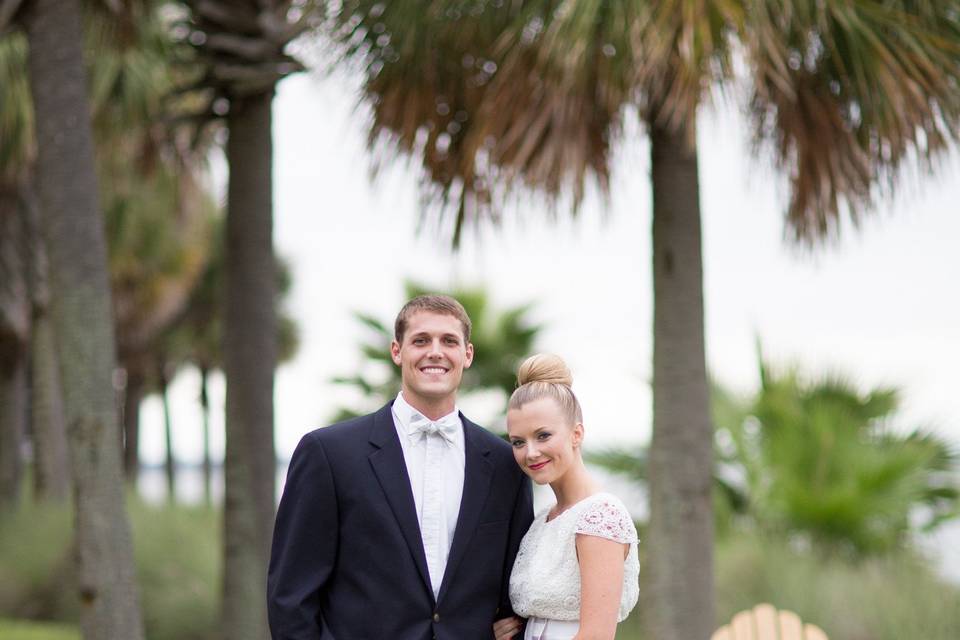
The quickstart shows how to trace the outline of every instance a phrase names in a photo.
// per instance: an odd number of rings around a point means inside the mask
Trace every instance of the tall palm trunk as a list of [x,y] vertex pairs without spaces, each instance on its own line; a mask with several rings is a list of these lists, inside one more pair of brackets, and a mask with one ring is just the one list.
[[63,403],[63,394],[53,328],[49,308],[50,301],[46,254],[40,232],[40,220],[32,183],[22,191],[27,224],[27,268],[32,317],[29,354],[30,402],[29,412],[33,449],[33,481],[35,496],[42,500],[64,501],[69,497],[70,483],[70,471],[68,461],[66,428]]
[[37,188],[50,266],[51,310],[61,368],[71,467],[74,479],[76,552],[82,630],[85,640],[138,640],[144,637],[134,572],[132,540],[125,508],[112,377],[115,361],[106,247],[98,194],[82,41],[82,30],[79,0],[32,0],[26,5],[24,18],[29,46],[28,67],[35,115],[38,156]]
[[224,533],[225,549],[223,633],[232,640],[261,640],[269,636],[263,593],[274,513],[273,381],[277,350],[274,306],[275,288],[275,264],[272,243],[272,185],[271,92],[232,101],[228,124],[227,157],[230,169],[226,227],[224,357],[226,384],[226,431]]
[[5,359],[0,365],[0,510],[11,508],[19,502],[23,477],[22,447],[25,436],[27,397],[27,376],[26,359],[22,353],[0,353]]
[[165,473],[167,488],[167,499],[171,504],[176,502],[176,481],[175,456],[173,448],[172,423],[172,418],[169,400],[169,381],[165,362],[162,356],[157,367],[158,382],[164,417]]
[[130,367],[127,371],[126,382],[124,390],[122,419],[123,427],[123,466],[126,479],[128,483],[135,484],[139,473],[139,436],[140,428],[139,413],[142,402],[145,395],[146,381],[144,374],[136,367]]
[[647,619],[650,637],[659,640],[704,640],[709,637],[714,623],[713,586],[713,520],[711,498],[712,454],[712,427],[709,414],[709,394],[705,363],[703,286],[697,152],[684,132],[675,132],[650,124],[653,201],[654,345],[653,372],[653,433],[649,457],[650,499],[650,521],[648,539]]
[[36,497],[43,499],[59,501],[67,499],[70,486],[70,474],[68,462],[66,429],[59,367],[56,351],[54,331],[49,315],[45,312],[34,318],[31,345],[31,427],[34,449],[34,485]]
[[25,237],[23,212],[17,188],[13,187],[8,191],[0,188],[0,507],[10,506],[18,501],[21,490],[23,471],[21,451],[26,429],[27,368],[26,347],[28,343],[30,327],[30,308],[23,248]]
[[204,504],[208,507],[212,505],[212,468],[210,450],[210,414],[209,391],[209,367],[205,364],[201,364],[199,368],[200,376],[200,401],[202,413],[202,464]]

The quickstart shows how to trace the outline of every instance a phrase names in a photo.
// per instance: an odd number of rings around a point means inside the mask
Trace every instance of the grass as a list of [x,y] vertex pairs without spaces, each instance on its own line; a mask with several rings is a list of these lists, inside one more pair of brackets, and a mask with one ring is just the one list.
[[17,620],[10,620],[0,619],[0,638],[7,640],[81,640],[80,631],[75,627],[68,625]]
[[[146,633],[148,640],[208,640],[216,634],[221,556],[219,513],[210,508],[178,506],[151,506],[131,497],[128,507],[133,529],[134,549]],[[80,614],[76,596],[76,579],[71,560],[72,510],[65,506],[34,504],[25,501],[15,512],[0,519],[0,617],[21,620],[49,620],[76,625]],[[0,638],[7,640],[14,638],[0,625]]]

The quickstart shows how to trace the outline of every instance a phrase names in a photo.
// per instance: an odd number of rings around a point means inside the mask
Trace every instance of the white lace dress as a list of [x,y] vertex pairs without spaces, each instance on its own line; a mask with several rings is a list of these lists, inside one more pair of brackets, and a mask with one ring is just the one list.
[[597,536],[630,545],[624,563],[623,583],[618,622],[626,618],[637,602],[639,593],[638,577],[639,569],[637,546],[638,537],[634,524],[622,502],[610,493],[597,493],[577,503],[548,522],[549,507],[538,514],[521,543],[510,578],[510,595],[512,607],[517,614],[528,619],[524,640],[569,640],[578,632],[580,612],[580,574],[576,548],[576,534]]

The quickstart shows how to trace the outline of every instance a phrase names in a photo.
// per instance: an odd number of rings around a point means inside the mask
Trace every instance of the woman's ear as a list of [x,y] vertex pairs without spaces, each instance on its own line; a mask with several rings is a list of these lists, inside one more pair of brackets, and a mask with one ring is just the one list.
[[583,440],[584,434],[584,427],[582,423],[575,423],[573,430],[573,445],[575,448],[579,448]]

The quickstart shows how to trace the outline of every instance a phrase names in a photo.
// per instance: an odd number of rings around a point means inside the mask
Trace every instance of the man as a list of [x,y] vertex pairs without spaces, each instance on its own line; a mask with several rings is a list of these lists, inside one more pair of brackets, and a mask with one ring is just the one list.
[[398,398],[375,413],[314,431],[304,436],[293,455],[276,521],[268,581],[268,610],[273,640],[490,640],[494,620],[512,615],[508,593],[509,574],[521,539],[532,520],[532,488],[514,461],[509,445],[465,418],[456,408],[456,395],[464,369],[472,365],[471,323],[463,307],[451,297],[429,295],[411,299],[397,316],[390,356],[401,371],[402,385]]

